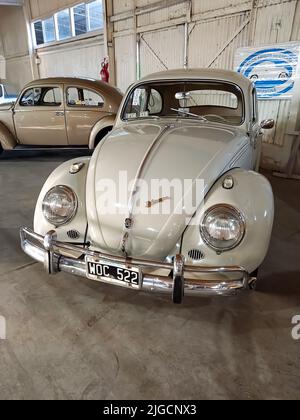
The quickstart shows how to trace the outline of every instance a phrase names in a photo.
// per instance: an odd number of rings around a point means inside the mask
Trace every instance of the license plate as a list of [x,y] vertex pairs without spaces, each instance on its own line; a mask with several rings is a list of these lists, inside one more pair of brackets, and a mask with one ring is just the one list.
[[124,265],[114,264],[104,262],[106,261],[97,260],[88,256],[86,260],[87,268],[87,277],[94,280],[125,287],[130,287],[136,289],[141,289],[141,270],[137,268],[128,268]]

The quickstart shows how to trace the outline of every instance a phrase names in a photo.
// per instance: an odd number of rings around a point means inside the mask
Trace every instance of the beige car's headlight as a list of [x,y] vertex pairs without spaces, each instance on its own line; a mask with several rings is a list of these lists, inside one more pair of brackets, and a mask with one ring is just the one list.
[[239,245],[244,237],[246,229],[245,219],[241,213],[234,207],[220,204],[209,209],[204,216],[200,227],[201,235],[206,244],[213,249],[220,252],[231,250]]
[[60,226],[64,225],[68,223],[73,219],[76,214],[78,206],[78,200],[76,195],[72,189],[66,186],[56,186],[49,191],[44,198],[42,208],[43,214],[47,221],[55,226]]

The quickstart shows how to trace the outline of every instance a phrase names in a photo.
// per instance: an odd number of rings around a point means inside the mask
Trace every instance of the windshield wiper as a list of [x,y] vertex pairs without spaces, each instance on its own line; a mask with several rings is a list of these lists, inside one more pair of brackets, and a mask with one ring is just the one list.
[[208,121],[205,117],[197,115],[198,114],[191,113],[187,111],[179,109],[171,108],[171,111],[177,112],[184,115],[188,115],[193,117],[197,117],[196,118],[206,122]]

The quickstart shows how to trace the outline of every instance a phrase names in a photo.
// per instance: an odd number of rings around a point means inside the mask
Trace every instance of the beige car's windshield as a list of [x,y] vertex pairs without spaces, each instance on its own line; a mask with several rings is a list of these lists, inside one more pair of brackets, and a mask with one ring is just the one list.
[[240,125],[244,122],[244,104],[243,95],[240,89],[236,86],[229,83],[221,82],[202,81],[200,82],[165,82],[147,83],[139,85],[130,93],[122,115],[123,120],[132,120],[144,118],[176,117],[185,118],[192,118],[204,121],[222,122],[227,124]]

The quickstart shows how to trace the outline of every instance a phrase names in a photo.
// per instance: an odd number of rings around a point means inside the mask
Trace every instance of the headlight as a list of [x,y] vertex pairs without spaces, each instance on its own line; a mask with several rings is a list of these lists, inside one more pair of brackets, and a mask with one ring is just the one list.
[[233,207],[228,205],[218,205],[209,209],[205,214],[200,227],[201,234],[204,241],[213,249],[220,252],[231,250],[239,245],[244,237],[246,228],[245,223],[245,219],[239,211]]
[[56,186],[49,191],[46,195],[44,199],[42,208],[44,216],[48,222],[56,226],[61,226],[66,224],[72,220],[75,215],[77,211],[78,203],[77,197],[73,190],[66,186]]

